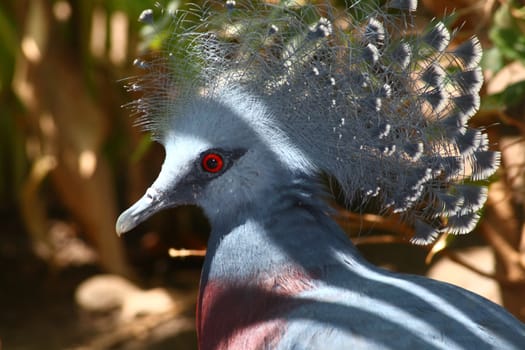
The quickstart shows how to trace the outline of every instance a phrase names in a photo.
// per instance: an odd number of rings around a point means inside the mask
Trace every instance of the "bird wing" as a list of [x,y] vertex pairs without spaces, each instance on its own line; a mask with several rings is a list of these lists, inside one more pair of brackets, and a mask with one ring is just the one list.
[[525,327],[501,307],[479,296],[455,286],[411,275],[396,275],[367,266],[353,271],[357,276],[352,279],[352,286],[332,284],[322,285],[318,288],[302,294],[303,303],[287,316],[287,327],[283,334],[278,348],[285,349],[479,349],[522,349],[525,345]]

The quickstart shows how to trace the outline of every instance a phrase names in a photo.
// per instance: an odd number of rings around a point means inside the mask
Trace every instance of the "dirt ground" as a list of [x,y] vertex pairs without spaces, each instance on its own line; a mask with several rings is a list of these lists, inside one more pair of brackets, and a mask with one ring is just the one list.
[[[22,226],[10,217],[1,216],[0,231],[0,349],[8,350],[99,349],[197,349],[194,325],[194,303],[199,274],[199,263],[193,263],[183,269],[166,269],[179,271],[176,273],[166,274],[157,282],[174,295],[183,295],[188,297],[177,299],[177,309],[150,315],[135,315],[134,319],[122,320],[119,309],[113,309],[94,312],[83,310],[75,300],[75,293],[80,283],[93,276],[98,276],[102,273],[96,265],[72,266],[58,269],[52,268],[32,252],[31,245]],[[155,288],[155,282],[149,281],[150,286],[140,286],[144,288]]]

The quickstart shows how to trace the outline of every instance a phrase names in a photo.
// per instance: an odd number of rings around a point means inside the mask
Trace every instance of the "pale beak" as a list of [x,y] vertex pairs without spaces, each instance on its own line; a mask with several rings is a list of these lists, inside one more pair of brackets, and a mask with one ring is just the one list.
[[116,231],[119,236],[131,230],[160,210],[166,207],[165,202],[159,197],[158,193],[152,187],[146,191],[145,195],[118,217],[116,224]]
[[134,204],[120,215],[116,223],[116,231],[119,236],[131,230],[150,217],[163,209],[190,204],[195,204],[195,200],[200,190],[205,184],[206,180],[195,176],[192,171],[195,160],[191,155],[185,158],[182,154],[169,152],[173,148],[166,148],[167,155],[158,177],[144,195]]

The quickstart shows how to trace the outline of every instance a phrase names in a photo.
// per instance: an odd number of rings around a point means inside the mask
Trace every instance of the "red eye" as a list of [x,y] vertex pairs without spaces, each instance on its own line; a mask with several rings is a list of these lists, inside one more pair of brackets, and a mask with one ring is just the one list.
[[224,163],[223,159],[219,154],[215,153],[207,153],[202,159],[202,166],[205,171],[212,173],[216,173],[222,170]]

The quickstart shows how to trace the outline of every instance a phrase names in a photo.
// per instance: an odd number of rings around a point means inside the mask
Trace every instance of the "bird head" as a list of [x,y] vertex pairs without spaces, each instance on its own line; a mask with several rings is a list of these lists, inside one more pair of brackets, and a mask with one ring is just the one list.
[[[498,168],[500,154],[489,149],[489,140],[484,130],[468,127],[467,122],[479,109],[479,92],[483,79],[479,65],[481,46],[475,37],[454,49],[449,48],[451,34],[442,22],[433,23],[420,38],[407,29],[413,26],[413,16],[399,15],[399,11],[414,12],[415,1],[390,1],[377,12],[360,2],[343,12],[328,8],[284,2],[278,5],[264,1],[236,1],[226,3],[226,11],[213,7],[174,11],[164,58],[150,62],[136,61],[137,67],[145,69],[145,75],[129,88],[144,92],[132,105],[146,127],[166,149],[166,159],[159,177],[142,198],[118,219],[117,232],[125,232],[162,208],[193,203],[203,208],[212,225],[229,210],[229,219],[240,208],[260,208],[264,201],[295,179],[323,173],[335,181],[347,203],[374,203],[379,212],[400,215],[414,230],[413,243],[429,244],[442,233],[463,234],[470,232],[479,220],[479,212],[487,197],[486,187],[472,183],[488,179]],[[141,14],[141,20],[155,28],[152,11]]]
[[175,110],[176,118],[166,119],[166,123],[158,133],[158,139],[165,149],[166,157],[158,177],[142,197],[119,217],[116,227],[118,234],[127,232],[152,215],[162,209],[182,205],[196,205],[202,208],[210,220],[214,225],[222,217],[233,218],[240,208],[263,210],[261,201],[255,200],[281,188],[284,182],[291,181],[300,174],[308,173],[312,168],[305,155],[291,144],[285,134],[278,126],[263,104],[241,91],[234,88],[226,88],[214,97],[198,97],[189,101]]

